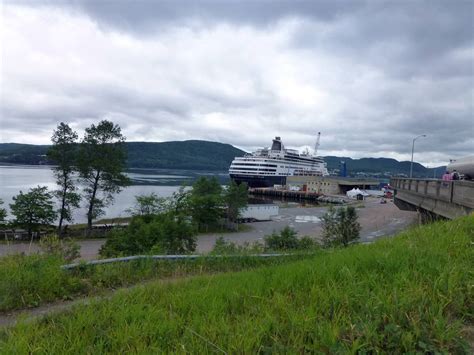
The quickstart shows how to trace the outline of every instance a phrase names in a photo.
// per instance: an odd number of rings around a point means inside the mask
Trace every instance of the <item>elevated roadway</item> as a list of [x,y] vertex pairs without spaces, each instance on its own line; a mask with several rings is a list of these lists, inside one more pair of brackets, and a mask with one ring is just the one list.
[[391,186],[395,189],[394,202],[397,207],[402,210],[409,210],[418,211],[427,216],[433,215],[451,219],[471,214],[474,214],[474,181],[464,181],[460,180],[452,181],[446,181],[430,179],[391,178]]

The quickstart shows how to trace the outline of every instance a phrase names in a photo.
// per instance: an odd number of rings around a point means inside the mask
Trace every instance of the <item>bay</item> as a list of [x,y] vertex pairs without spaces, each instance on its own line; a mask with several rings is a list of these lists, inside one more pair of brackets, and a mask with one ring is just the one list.
[[[228,183],[228,176],[227,172],[213,172],[186,170],[150,169],[129,169],[127,174],[131,180],[132,185],[125,188],[116,196],[113,204],[105,208],[105,215],[99,218],[112,218],[128,216],[127,209],[133,206],[135,200],[135,196],[140,195],[154,193],[161,197],[169,197],[183,185],[189,186],[200,176],[216,176],[222,184]],[[47,186],[50,191],[57,189],[51,166],[31,166],[9,165],[0,165],[0,197],[4,202],[3,206],[9,212],[9,204],[13,203],[12,198],[19,194],[20,190],[26,193],[31,188],[39,186]],[[86,222],[86,208],[83,200],[81,208],[74,210],[73,215],[74,219],[73,223],[82,223]],[[13,217],[9,214],[8,219]]]

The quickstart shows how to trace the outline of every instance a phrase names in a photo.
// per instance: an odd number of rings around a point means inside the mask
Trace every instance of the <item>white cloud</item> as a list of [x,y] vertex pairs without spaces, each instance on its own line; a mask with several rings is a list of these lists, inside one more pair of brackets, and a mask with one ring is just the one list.
[[[458,73],[438,75],[439,66],[429,75],[405,77],[399,75],[402,65],[409,67],[412,63],[393,62],[410,48],[403,40],[376,41],[372,44],[354,42],[353,48],[337,47],[337,40],[346,41],[344,31],[356,30],[363,18],[345,16],[328,22],[294,16],[281,17],[265,26],[252,26],[246,23],[215,21],[172,22],[141,35],[122,28],[103,25],[100,20],[74,9],[59,7],[36,7],[5,5],[3,15],[2,117],[0,141],[47,144],[52,131],[59,121],[72,122],[79,131],[101,118],[109,118],[120,124],[129,141],[157,141],[195,139],[217,140],[247,149],[269,144],[273,136],[280,135],[289,147],[313,146],[316,132],[323,131],[320,154],[358,157],[381,156],[408,159],[412,137],[421,133],[429,134],[426,142],[418,147],[418,160],[445,163],[448,158],[474,151],[473,94],[472,74]],[[450,64],[472,59],[472,45],[446,49],[446,57]],[[295,41],[303,32],[305,45],[295,47]]]

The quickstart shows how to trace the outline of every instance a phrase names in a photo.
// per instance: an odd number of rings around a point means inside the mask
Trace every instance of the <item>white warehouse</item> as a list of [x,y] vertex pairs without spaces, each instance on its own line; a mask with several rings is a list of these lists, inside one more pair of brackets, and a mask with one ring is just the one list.
[[249,204],[246,208],[242,209],[240,219],[245,220],[266,221],[271,220],[271,216],[277,216],[279,213],[279,207],[274,204]]

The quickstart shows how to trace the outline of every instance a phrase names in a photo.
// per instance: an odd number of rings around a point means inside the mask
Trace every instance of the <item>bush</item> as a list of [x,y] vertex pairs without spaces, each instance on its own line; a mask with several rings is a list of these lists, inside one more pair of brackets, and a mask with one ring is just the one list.
[[353,206],[337,208],[337,210],[331,207],[323,217],[323,240],[326,247],[338,246],[342,245],[346,247],[351,243],[355,242],[359,239],[359,235],[361,227],[358,221],[357,212]]
[[279,234],[275,232],[268,236],[264,237],[265,243],[265,250],[308,250],[316,248],[319,244],[309,236],[305,236],[300,239],[297,238],[297,232],[288,226],[281,230]]
[[152,253],[167,254],[183,254],[195,251],[196,245],[196,231],[192,224],[187,220],[183,218],[177,218],[170,214],[163,214],[154,216],[133,217],[127,229],[113,231],[100,251],[100,255],[107,257],[111,257]]
[[219,255],[227,255],[250,254],[257,254],[263,252],[263,247],[260,243],[256,242],[251,244],[246,242],[242,245],[237,245],[236,243],[226,240],[222,236],[216,239],[215,244],[210,254]]
[[40,249],[44,254],[58,256],[65,261],[69,262],[74,260],[80,257],[80,246],[76,242],[69,238],[62,240],[56,235],[52,235],[41,238],[40,243]]

